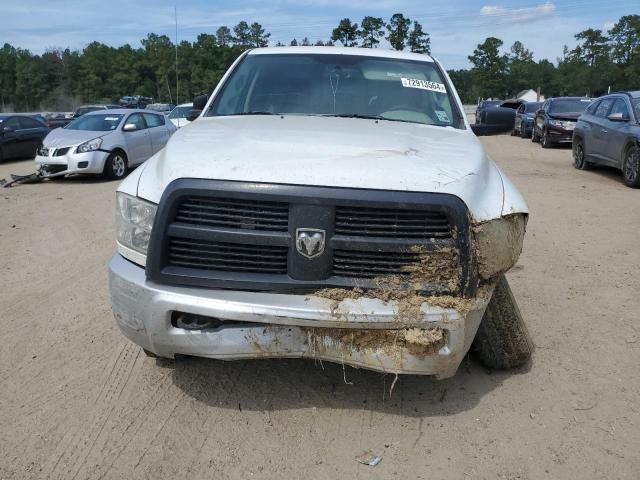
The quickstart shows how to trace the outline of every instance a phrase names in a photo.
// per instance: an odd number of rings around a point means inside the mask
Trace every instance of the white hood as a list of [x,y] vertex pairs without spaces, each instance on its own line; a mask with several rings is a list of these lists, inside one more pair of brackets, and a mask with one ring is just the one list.
[[75,146],[98,137],[103,137],[112,131],[97,131],[73,130],[62,128],[58,128],[51,131],[45,138],[43,142],[44,146],[49,148],[70,147]]
[[[294,116],[203,117],[180,129],[161,152],[148,161],[139,175],[137,195],[157,204],[168,183],[179,178],[195,178],[387,190],[449,193],[461,198],[467,205],[475,222],[499,217],[503,210],[504,188],[499,170],[486,156],[481,144],[471,131],[409,123],[328,117]],[[132,178],[123,184],[121,190],[135,189]]]

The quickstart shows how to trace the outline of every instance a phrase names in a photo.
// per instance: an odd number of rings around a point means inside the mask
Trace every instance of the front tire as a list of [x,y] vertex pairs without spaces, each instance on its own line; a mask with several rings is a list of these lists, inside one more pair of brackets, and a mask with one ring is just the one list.
[[623,178],[625,185],[626,185],[632,188],[640,188],[640,148],[637,146],[633,146],[627,150],[623,164]]
[[554,145],[550,138],[549,137],[548,131],[545,129],[543,132],[541,140],[541,144],[542,148],[546,148],[544,149],[550,148]]
[[532,130],[531,140],[533,143],[537,143],[541,140],[540,139],[536,133],[536,131],[535,124]]
[[520,131],[520,137],[524,139],[526,139],[527,138],[526,129],[521,126]]
[[508,369],[523,366],[530,361],[534,348],[533,342],[530,337],[517,304],[506,279],[502,274],[498,282],[485,312],[477,333],[472,345],[472,349],[482,364],[489,368],[496,369]]
[[574,168],[581,170],[587,170],[591,167],[590,163],[586,160],[586,156],[584,148],[584,144],[582,140],[578,139],[573,142],[573,148]]
[[124,178],[126,176],[127,168],[127,158],[123,151],[115,151],[110,154],[105,163],[104,171],[103,173],[105,177],[110,179],[117,180]]

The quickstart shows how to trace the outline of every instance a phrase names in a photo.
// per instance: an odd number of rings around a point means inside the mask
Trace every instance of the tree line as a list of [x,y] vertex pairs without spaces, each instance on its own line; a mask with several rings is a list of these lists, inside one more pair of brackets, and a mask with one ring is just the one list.
[[[177,73],[175,65],[176,46],[168,36],[149,33],[137,48],[127,44],[117,48],[93,41],[81,51],[53,47],[38,55],[6,43],[0,50],[0,109],[5,110],[68,110],[81,103],[114,102],[124,95],[144,95],[162,102],[188,101],[196,95],[210,92],[234,60],[247,49],[267,46],[271,35],[259,23],[242,21],[232,28],[223,25],[213,33],[201,33],[194,42],[182,41],[177,45],[179,62]],[[590,28],[576,34],[577,46],[571,50],[565,46],[561,57],[554,62],[546,59],[534,61],[533,52],[517,41],[505,52],[502,40],[491,36],[480,43],[469,57],[471,68],[448,71],[464,103],[475,103],[478,98],[509,98],[525,88],[539,88],[546,97],[562,95],[580,95],[597,96],[607,92],[639,88],[640,68],[640,15],[625,15],[607,31]],[[383,40],[394,50],[406,50],[422,54],[431,54],[431,38],[420,23],[397,12],[386,21],[379,17],[365,16],[359,24],[347,18],[341,19],[327,40],[292,39],[290,45],[340,45],[350,47],[380,48]],[[176,91],[176,72],[179,79],[179,91]]]

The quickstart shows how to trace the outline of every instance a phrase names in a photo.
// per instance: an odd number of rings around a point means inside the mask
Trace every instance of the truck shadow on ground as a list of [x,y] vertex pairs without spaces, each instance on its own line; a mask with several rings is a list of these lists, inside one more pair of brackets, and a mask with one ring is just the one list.
[[158,366],[172,369],[173,383],[192,398],[212,407],[254,411],[276,411],[305,408],[338,409],[363,409],[413,417],[424,417],[448,415],[474,408],[487,393],[498,387],[513,375],[528,373],[530,366],[507,372],[489,372],[473,359],[465,358],[454,378],[439,381],[433,378],[413,375],[400,376],[391,390],[395,375],[379,373],[336,364],[308,359],[262,360],[226,362],[200,358],[183,357],[175,361],[157,360]]

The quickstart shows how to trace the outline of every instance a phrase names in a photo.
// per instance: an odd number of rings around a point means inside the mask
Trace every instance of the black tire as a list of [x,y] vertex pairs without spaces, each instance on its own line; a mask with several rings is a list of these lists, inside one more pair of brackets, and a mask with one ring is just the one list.
[[510,135],[513,136],[518,136],[519,134],[518,130],[516,130],[515,128],[511,130]]
[[110,154],[105,162],[105,166],[103,171],[103,175],[107,178],[116,180],[124,178],[126,176],[128,163],[127,157],[125,153],[121,151],[117,150]]
[[587,170],[591,168],[591,164],[586,160],[586,156],[584,148],[584,142],[580,139],[574,139],[572,148],[574,161],[573,163],[575,168],[581,170]]
[[536,133],[536,130],[535,125],[532,130],[531,141],[534,143],[538,143],[540,140]]
[[472,346],[473,351],[483,365],[493,369],[508,369],[523,366],[530,361],[534,348],[533,343],[527,330],[519,309],[504,275],[501,275],[485,312]]
[[626,151],[622,169],[623,173],[624,184],[632,188],[640,188],[640,147],[636,146],[632,146]]
[[152,352],[148,350],[143,348],[143,352],[145,355],[146,356],[150,358],[158,358],[158,356]]
[[526,139],[527,138],[526,129],[521,127],[520,130],[520,137],[524,139]]
[[546,129],[542,131],[544,132],[543,133],[540,141],[542,148],[550,148],[554,146],[554,143],[549,137],[547,130]]

